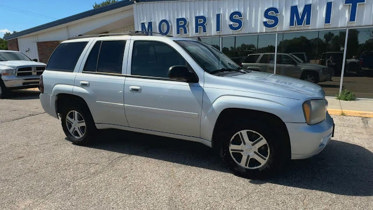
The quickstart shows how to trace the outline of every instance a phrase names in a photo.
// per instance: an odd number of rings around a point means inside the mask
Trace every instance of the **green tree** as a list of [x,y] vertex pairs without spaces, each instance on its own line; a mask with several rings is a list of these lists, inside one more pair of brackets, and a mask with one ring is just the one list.
[[7,50],[8,49],[7,45],[7,41],[1,38],[0,39],[0,50]]
[[95,9],[109,5],[120,1],[118,0],[106,0],[103,2],[99,3],[95,3],[93,6],[94,10]]
[[4,37],[9,35],[12,34],[8,32],[4,34],[3,38],[1,38],[0,39],[0,50],[8,50],[7,42],[4,38],[6,38]]

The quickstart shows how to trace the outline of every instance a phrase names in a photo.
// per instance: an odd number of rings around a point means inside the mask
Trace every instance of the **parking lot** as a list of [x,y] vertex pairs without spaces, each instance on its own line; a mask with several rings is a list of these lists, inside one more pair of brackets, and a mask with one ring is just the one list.
[[200,144],[172,139],[120,131],[106,131],[99,134],[98,140],[88,147],[75,146],[66,140],[58,120],[46,114],[41,107],[38,98],[38,92],[33,90],[15,92],[10,98],[0,100],[0,209],[18,209],[22,208],[41,209],[106,209],[111,208],[146,209],[253,209],[369,209],[373,209],[373,119],[341,116],[333,116],[336,124],[335,136],[325,150],[317,156],[306,160],[292,161],[282,174],[267,180],[252,180],[236,177],[228,171],[217,156],[208,148]]

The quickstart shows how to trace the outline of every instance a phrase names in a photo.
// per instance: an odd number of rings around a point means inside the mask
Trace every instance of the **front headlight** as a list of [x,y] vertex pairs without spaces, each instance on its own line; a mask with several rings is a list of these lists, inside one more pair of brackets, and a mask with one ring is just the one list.
[[0,74],[3,76],[11,76],[15,74],[15,69],[6,69],[4,70],[0,70]]
[[319,99],[321,100],[310,100],[303,103],[303,109],[306,122],[310,125],[316,124],[325,120],[326,116],[327,101],[323,99]]

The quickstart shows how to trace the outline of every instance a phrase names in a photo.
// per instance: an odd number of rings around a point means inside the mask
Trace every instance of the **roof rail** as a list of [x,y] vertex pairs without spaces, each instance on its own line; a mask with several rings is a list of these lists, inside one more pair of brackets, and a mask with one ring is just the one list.
[[134,36],[138,35],[139,36],[146,36],[159,35],[170,37],[173,37],[170,35],[163,35],[157,32],[153,32],[135,31],[128,31],[130,32],[120,33],[109,33],[97,34],[79,35],[78,36],[69,38],[69,40],[84,38],[101,37],[118,36],[127,35]]

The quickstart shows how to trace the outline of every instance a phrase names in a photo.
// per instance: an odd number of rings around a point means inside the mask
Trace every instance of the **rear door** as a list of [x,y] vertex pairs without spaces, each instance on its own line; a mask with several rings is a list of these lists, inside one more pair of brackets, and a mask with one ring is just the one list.
[[113,40],[97,40],[93,45],[82,68],[82,72],[77,74],[75,81],[76,92],[84,97],[88,104],[96,124],[106,124],[127,126],[127,121],[124,112],[124,104],[123,93],[125,77],[124,76],[126,60],[125,51],[127,40]]

